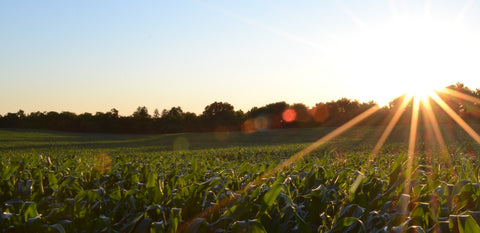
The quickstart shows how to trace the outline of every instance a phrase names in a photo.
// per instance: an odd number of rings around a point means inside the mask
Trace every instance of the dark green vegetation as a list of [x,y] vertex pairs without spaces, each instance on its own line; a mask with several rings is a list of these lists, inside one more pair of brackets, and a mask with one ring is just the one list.
[[[272,169],[332,129],[297,129],[262,132],[245,135],[241,133],[213,133],[159,135],[123,135],[62,133],[51,131],[0,131],[0,229],[5,232],[264,232],[478,232],[480,216],[479,154],[480,147],[459,129],[442,126],[449,146],[450,167],[434,149],[428,149],[429,142],[419,140],[411,176],[406,171],[408,128],[398,127],[380,153],[370,164],[367,160],[383,127],[356,127],[277,173],[264,177]],[[404,194],[407,177],[411,179],[409,195]],[[354,189],[356,180],[360,181],[358,188]],[[249,186],[256,179],[256,185]]]
[[[152,117],[146,107],[140,107],[130,116],[120,116],[116,109],[105,112],[75,114],[71,112],[34,112],[27,114],[21,110],[15,113],[8,113],[0,118],[0,128],[46,129],[79,132],[128,133],[160,133],[241,131],[247,132],[262,131],[271,129],[288,128],[329,127],[342,125],[357,115],[375,105],[375,102],[362,103],[358,101],[344,98],[334,101],[317,103],[316,105],[309,108],[302,103],[288,104],[284,102],[271,103],[261,107],[254,107],[247,112],[235,111],[231,104],[224,102],[215,102],[205,107],[203,113],[199,115],[189,112],[185,112],[179,107],[173,107],[169,110],[165,109],[160,113],[156,108]],[[480,106],[448,95],[439,94],[452,109],[466,120],[470,122],[480,122]],[[402,98],[397,98],[390,103],[388,107],[383,108],[361,124],[372,126],[385,125],[388,119],[400,104]],[[460,83],[447,87],[461,93],[480,98],[480,89],[472,90]],[[453,122],[441,111],[436,111],[442,123]],[[400,124],[409,124],[410,117],[406,115]],[[439,108],[433,102],[434,110]]]

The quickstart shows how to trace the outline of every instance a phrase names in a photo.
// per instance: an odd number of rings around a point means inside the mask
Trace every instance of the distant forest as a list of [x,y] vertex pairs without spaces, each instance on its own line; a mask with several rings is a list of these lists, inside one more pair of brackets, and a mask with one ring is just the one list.
[[[87,113],[77,114],[70,112],[33,112],[27,115],[22,109],[15,113],[8,113],[4,116],[0,115],[0,128],[44,129],[79,132],[118,133],[136,133],[140,134],[159,133],[230,131],[241,131],[249,133],[281,128],[291,128],[333,126],[340,126],[376,104],[375,102],[361,102],[344,98],[334,101],[317,103],[314,107],[308,107],[302,103],[290,104],[283,102],[272,103],[261,107],[254,107],[246,113],[234,110],[234,106],[225,102],[215,102],[205,107],[203,113],[199,115],[189,112],[185,112],[179,107],[173,107],[169,110],[165,109],[160,113],[156,108],[151,115],[146,107],[139,107],[131,116],[119,116],[118,111],[114,108],[107,112]],[[466,121],[472,123],[480,123],[480,103],[471,103],[449,95],[441,94],[441,98],[458,114]],[[398,97],[381,109],[368,119],[359,124],[363,125],[385,125],[399,106],[402,98]],[[447,87],[474,97],[480,98],[480,89],[472,90],[460,83]],[[431,102],[439,123],[454,123],[432,100]],[[412,104],[409,105],[398,124],[409,124],[411,113]]]

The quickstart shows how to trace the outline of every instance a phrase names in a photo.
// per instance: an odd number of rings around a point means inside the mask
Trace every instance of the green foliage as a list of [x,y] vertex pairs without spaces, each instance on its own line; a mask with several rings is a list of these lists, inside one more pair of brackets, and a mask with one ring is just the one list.
[[[419,150],[413,161],[412,174],[406,174],[406,145],[391,143],[375,158],[367,163],[372,146],[365,141],[338,139],[312,152],[302,159],[274,173],[266,173],[307,145],[297,144],[262,146],[248,146],[208,149],[184,150],[162,150],[163,146],[147,147],[141,139],[121,147],[109,147],[107,143],[52,134],[32,135],[26,146],[51,140],[49,146],[34,150],[22,149],[17,137],[30,137],[20,133],[4,140],[6,145],[0,151],[0,231],[5,232],[294,232],[479,232],[480,198],[478,148],[465,141],[454,144],[451,156],[452,166],[448,166],[441,157],[434,153]],[[117,140],[134,140],[127,135]],[[89,143],[96,144],[91,147],[79,146]]]

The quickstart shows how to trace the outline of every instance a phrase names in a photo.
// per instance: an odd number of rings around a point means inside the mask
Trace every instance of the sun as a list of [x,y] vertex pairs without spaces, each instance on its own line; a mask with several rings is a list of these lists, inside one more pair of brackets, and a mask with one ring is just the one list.
[[424,101],[428,99],[428,97],[435,93],[439,88],[434,87],[432,87],[436,85],[423,84],[413,83],[408,89],[405,94],[408,96],[411,96],[417,99]]
[[478,47],[471,39],[467,30],[461,23],[445,20],[411,16],[386,22],[368,24],[353,35],[350,39],[349,46],[343,48],[344,54],[348,59],[349,74],[355,81],[351,84],[357,87],[356,94],[366,100],[372,99],[381,105],[385,105],[391,100],[405,93],[420,97],[424,97],[436,89],[443,88],[452,83],[452,78],[460,77],[467,73],[476,73],[471,69],[477,69],[470,64],[477,56],[472,49]]

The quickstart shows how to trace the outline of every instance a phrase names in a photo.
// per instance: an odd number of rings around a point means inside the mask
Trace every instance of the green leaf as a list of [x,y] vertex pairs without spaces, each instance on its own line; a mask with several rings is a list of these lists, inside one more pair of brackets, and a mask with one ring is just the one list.
[[420,226],[411,226],[409,227],[408,227],[406,232],[413,233],[426,233],[426,231]]
[[197,158],[195,155],[191,161],[192,171],[193,174],[195,174],[198,168],[198,163]]
[[60,233],[65,233],[65,231],[64,227],[60,224],[57,223],[57,224],[50,225],[47,227],[52,228],[56,230]]
[[468,215],[457,215],[458,226],[459,230],[460,233],[476,233],[480,232],[480,227],[473,218],[472,216]]
[[359,171],[358,170],[358,175],[356,179],[352,185],[350,187],[349,191],[350,197],[350,201],[352,201],[354,200],[357,189],[362,182],[365,178],[365,175]]
[[354,223],[359,219],[352,217],[346,217],[341,220],[342,224],[340,224],[344,227],[350,226],[350,225]]
[[18,165],[10,165],[5,167],[7,168],[1,172],[0,172],[2,180],[6,180],[10,179],[11,176],[18,170],[20,166]]
[[2,221],[7,219],[13,216],[13,215],[12,213],[4,212],[0,212],[0,222],[2,222]]
[[154,173],[150,173],[147,180],[146,187],[149,188],[155,188],[157,183],[157,175]]
[[118,201],[122,198],[121,195],[121,191],[120,187],[116,186],[117,187],[112,188],[108,195],[109,195],[109,197],[113,200]]
[[151,229],[152,233],[161,233],[165,232],[165,225],[163,221],[159,222],[153,222],[152,225]]
[[52,173],[48,173],[48,179],[50,188],[54,190],[58,190],[58,182],[54,174]]
[[28,205],[24,213],[24,218],[26,222],[28,220],[26,219],[36,218],[34,217],[39,217],[39,215],[37,211],[36,204],[33,202],[27,202],[24,204]]
[[148,231],[150,228],[151,222],[152,224],[152,219],[150,218],[145,218],[139,223],[138,223],[134,230],[134,233],[139,233],[148,232]]
[[298,227],[299,231],[305,233],[310,233],[312,232],[312,228],[311,228],[310,224],[309,224],[300,216],[296,210],[294,210],[294,212]]
[[180,208],[172,208],[170,214],[170,220],[171,224],[169,229],[168,232],[177,232],[177,229],[179,224],[181,220],[181,215],[182,209]]
[[26,225],[29,229],[29,231],[34,230],[32,229],[38,230],[38,228],[42,226],[41,223],[41,214],[40,214],[36,216],[28,219],[26,222]]
[[276,181],[267,193],[265,194],[264,199],[264,203],[266,206],[266,208],[268,208],[273,205],[273,204],[280,192],[282,187],[282,184],[281,179],[277,179]]
[[254,220],[241,221],[237,221],[232,224],[232,232],[237,233],[249,232],[250,233],[266,233],[266,231],[262,224],[256,219],[252,219]]

